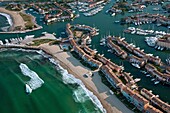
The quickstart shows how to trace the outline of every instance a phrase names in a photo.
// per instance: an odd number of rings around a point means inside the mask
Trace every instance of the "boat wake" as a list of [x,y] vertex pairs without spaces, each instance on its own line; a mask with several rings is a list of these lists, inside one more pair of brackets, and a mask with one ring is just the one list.
[[37,89],[37,88],[41,87],[44,82],[37,74],[37,73],[29,69],[27,65],[22,63],[19,65],[19,66],[21,70],[22,73],[24,73],[22,74],[31,78],[30,81],[29,81],[25,84],[29,85],[29,87],[33,90]]

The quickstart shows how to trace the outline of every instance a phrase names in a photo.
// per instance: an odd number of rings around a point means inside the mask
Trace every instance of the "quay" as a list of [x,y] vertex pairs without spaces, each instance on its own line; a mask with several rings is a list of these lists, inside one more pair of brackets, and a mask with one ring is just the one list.
[[160,100],[158,95],[155,95],[152,93],[153,92],[146,89],[144,87],[141,91],[141,95],[142,95],[147,98],[150,102],[152,104],[158,106],[163,110],[168,113],[170,112],[170,105],[167,103],[166,103],[161,100]]
[[[115,37],[114,36],[112,37],[108,36],[107,38],[112,39],[110,40],[115,41],[118,45],[115,45],[117,44],[114,44],[115,46],[111,48],[117,48],[117,52],[118,51],[120,47],[118,46],[119,44],[120,45],[124,47],[126,49],[131,53],[135,55],[130,55],[127,57],[129,62],[134,66],[138,68],[139,68],[143,67],[148,73],[152,75],[152,77],[155,77],[156,79],[156,80],[161,81],[164,83],[162,84],[170,84],[170,76],[168,72],[169,72],[169,68],[167,67],[170,67],[165,65],[166,69],[166,72],[165,73],[159,72],[155,66],[155,65],[159,66],[163,65],[163,63],[159,57],[155,57],[149,54],[147,54],[138,48],[137,48],[132,45],[127,43],[124,39],[125,38]],[[155,84],[156,84],[156,82],[155,80]],[[121,50],[123,51],[122,48]],[[120,50],[119,52],[121,53]]]
[[[102,55],[98,54],[94,51],[85,45],[79,46],[72,32],[71,28],[72,27],[68,24],[67,23],[66,30],[68,34],[68,38],[71,46],[71,50],[75,51],[83,60],[90,64],[90,66],[97,68],[96,72],[97,71],[99,71],[103,72],[108,81],[114,87],[116,91],[120,93],[126,98],[128,102],[132,103],[138,110],[147,113],[153,113],[151,112],[159,113],[163,113],[162,111],[157,108],[156,108],[149,103],[149,101],[139,94],[138,87],[133,79],[127,72],[123,72],[123,71],[122,67],[115,64],[108,59],[106,58]],[[45,46],[42,47],[37,46],[33,47],[28,45],[22,45],[18,44],[12,45],[8,43],[6,46],[6,44],[0,45],[3,47],[8,47],[13,48],[18,47],[20,48],[25,47],[32,48],[41,49],[48,53]],[[124,84],[120,78],[123,76],[126,80],[126,85]],[[92,51],[94,54],[91,55]],[[48,46],[50,47],[50,45],[45,45]],[[134,86],[135,84],[135,88]],[[52,45],[51,46],[52,48]]]
[[[35,11],[41,14],[44,14],[44,20],[47,24],[50,23],[58,21],[71,20],[74,18],[74,14],[68,9],[60,5],[59,3],[55,2],[46,2],[40,3],[42,2],[39,2],[35,3],[30,3],[28,6],[29,10],[31,8]],[[48,9],[43,6],[47,6],[48,8],[48,4],[49,5],[53,6]],[[56,12],[54,13],[50,13],[50,11]],[[67,15],[64,15],[65,12]]]
[[139,25],[152,23],[159,24],[161,26],[163,26],[168,27],[170,24],[169,18],[165,17],[164,15],[158,14],[153,14],[145,13],[143,14],[138,14],[130,16],[123,18],[122,18],[120,23],[123,24],[133,24],[137,26]]
[[[158,113],[163,113],[163,112],[156,108],[151,105],[150,105],[149,101],[139,94],[137,90],[138,90],[138,86],[135,84],[135,80],[131,77],[130,76],[127,72],[123,72],[123,69],[119,66],[115,64],[108,59],[104,57],[102,56],[104,55],[96,54],[96,53],[91,56],[86,54],[86,53],[84,52],[88,50],[84,50],[78,47],[78,44],[73,40],[75,40],[72,32],[70,29],[70,24],[67,24],[66,27],[66,31],[67,31],[70,42],[71,45],[73,50],[85,61],[88,61],[91,66],[92,66],[96,63],[92,62],[94,63],[91,62],[92,58],[95,62],[99,62],[98,63],[96,66],[105,76],[109,83],[118,91],[131,103],[140,111],[148,113],[153,113],[151,112]],[[123,75],[127,82],[127,86],[122,82],[120,78]],[[94,58],[96,59],[93,59]]]

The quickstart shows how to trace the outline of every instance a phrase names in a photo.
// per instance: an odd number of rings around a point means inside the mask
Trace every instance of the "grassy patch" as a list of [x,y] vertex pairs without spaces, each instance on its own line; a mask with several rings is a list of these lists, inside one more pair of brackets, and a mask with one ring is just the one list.
[[52,45],[56,45],[57,43],[57,45],[61,43],[61,41],[57,40],[53,41],[49,44]]
[[32,28],[36,27],[33,21],[32,20],[32,16],[26,14],[19,12],[21,13],[19,13],[25,22],[25,25],[26,29],[34,29]]
[[55,40],[52,39],[42,39],[38,40],[34,40],[32,45],[31,43],[30,46],[38,46],[42,44],[47,43]]

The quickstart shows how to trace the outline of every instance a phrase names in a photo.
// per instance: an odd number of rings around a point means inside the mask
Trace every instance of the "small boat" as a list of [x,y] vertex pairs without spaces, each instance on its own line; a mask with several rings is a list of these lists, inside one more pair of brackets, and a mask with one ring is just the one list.
[[101,43],[104,42],[105,42],[105,38],[102,38],[100,41]]
[[148,73],[146,76],[147,77],[151,77]]
[[29,11],[33,11],[34,10],[30,8]]
[[40,34],[44,35],[48,33],[47,32],[43,32]]
[[139,71],[144,74],[148,74],[147,73],[146,71],[141,71],[143,70]]
[[124,66],[122,65],[119,67],[123,70],[124,70]]
[[66,32],[61,32],[62,35],[66,34],[64,33]]
[[113,13],[112,14],[111,16],[115,16],[117,14]]
[[154,83],[155,85],[160,83],[160,81],[155,81]]
[[56,35],[56,33],[53,33],[53,35]]
[[156,7],[157,8],[153,8],[153,11],[159,11],[160,9]]
[[139,69],[140,69],[140,66],[139,65],[135,63],[131,63],[132,65],[133,66]]
[[127,12],[132,13],[134,12],[134,10],[130,10]]
[[155,81],[155,78],[154,78],[152,79],[151,80],[151,81]]
[[115,22],[115,23],[119,23],[121,21],[118,20],[116,21]]
[[137,32],[135,30],[131,32],[131,34],[135,34]]
[[160,46],[156,49],[160,50]]
[[139,78],[134,79],[135,82],[138,82],[142,79]]
[[26,34],[25,39],[30,38],[34,38],[35,35],[27,35]]
[[26,93],[30,94],[31,92],[32,94],[32,90],[31,87],[27,84],[25,85],[26,89]]
[[162,46],[160,50],[162,51],[164,48]]
[[112,50],[110,49],[108,50],[106,51],[108,52],[112,52]]

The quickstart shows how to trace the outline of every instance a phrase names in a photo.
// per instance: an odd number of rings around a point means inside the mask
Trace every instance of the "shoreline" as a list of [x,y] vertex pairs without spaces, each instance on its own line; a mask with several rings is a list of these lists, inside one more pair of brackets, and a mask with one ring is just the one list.
[[[87,89],[93,93],[98,99],[101,103],[104,108],[105,110],[106,108],[107,113],[134,113],[126,107],[115,95],[109,95],[113,97],[108,97],[108,95],[109,88],[100,81],[95,81],[97,80],[101,80],[101,77],[97,74],[94,76],[96,77],[94,81],[92,80],[85,80],[87,79],[80,75],[85,74],[90,70],[82,65],[77,65],[77,68],[76,66],[74,70],[71,65],[75,65],[71,62],[67,60],[68,58],[64,57],[66,58],[67,61],[64,60],[62,55],[57,55],[61,53],[59,52],[63,52],[63,54],[67,54],[71,59],[73,56],[68,52],[64,52],[60,49],[58,45],[53,46],[53,47],[46,44],[42,44],[42,45],[36,47],[30,46],[6,46],[0,47],[1,48],[18,48],[36,50],[41,50],[48,55],[49,55],[56,61],[54,62],[58,62],[60,66],[64,69],[68,71],[68,73],[73,75],[76,78],[81,80]],[[102,85],[102,88],[100,89],[97,88],[97,84],[100,85]],[[102,92],[99,90],[107,90],[107,92]],[[58,49],[54,52],[53,53],[54,48],[55,50],[57,46]],[[77,60],[76,62],[79,62],[79,64],[81,63]],[[93,79],[94,77],[92,78],[87,78],[89,79]],[[81,71],[76,71],[80,69]],[[69,62],[71,63],[66,63]],[[76,58],[72,58],[74,59]],[[77,69],[78,67],[79,69]],[[56,52],[57,50],[57,53]]]
[[12,26],[13,26],[12,18],[9,14],[3,13],[0,12],[0,15],[5,17],[7,20],[9,25]]
[[40,26],[31,30],[18,31],[12,31],[4,32],[0,32],[0,34],[16,34],[20,33],[18,34],[26,33],[34,31],[39,30],[43,28],[44,27]]
[[[35,31],[43,28],[43,27],[37,24],[34,16],[30,15],[28,16],[31,16],[32,20],[35,26],[36,24],[37,28],[30,29],[24,30],[22,29],[25,29],[25,22],[24,20],[19,13],[20,12],[15,11],[11,11],[7,10],[6,9],[1,7],[0,9],[0,13],[2,13],[10,16],[11,17],[12,25],[11,25],[9,30],[7,32],[1,31],[0,30],[0,34],[10,34],[21,33],[25,33]],[[21,30],[15,30],[15,28],[18,28],[16,27],[20,27]],[[26,14],[25,11],[22,11],[22,13]],[[9,24],[9,19],[5,16],[7,19]],[[4,16],[3,14],[2,16]]]

